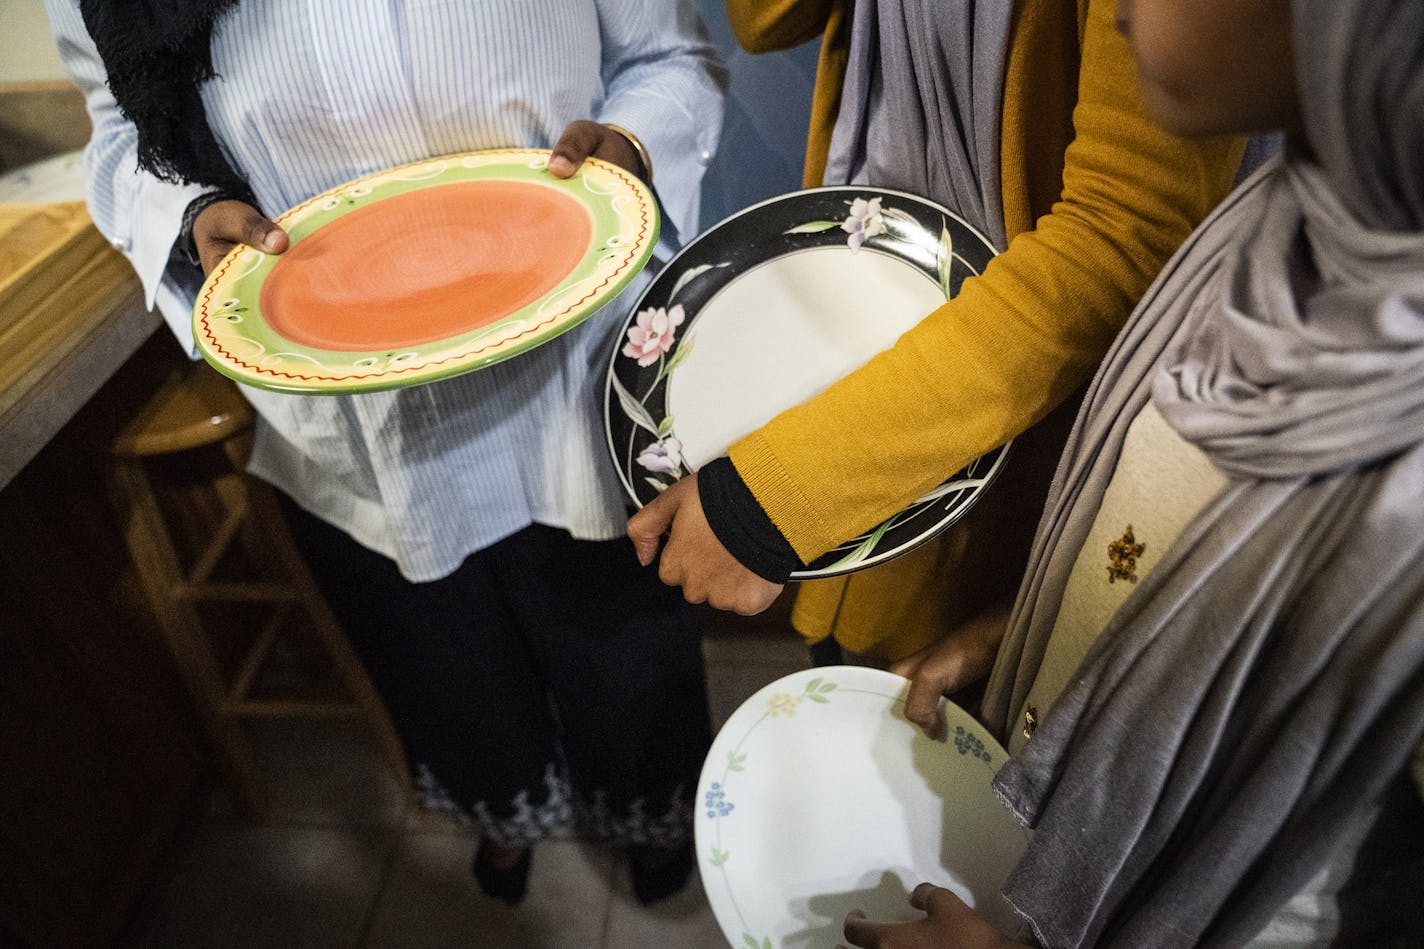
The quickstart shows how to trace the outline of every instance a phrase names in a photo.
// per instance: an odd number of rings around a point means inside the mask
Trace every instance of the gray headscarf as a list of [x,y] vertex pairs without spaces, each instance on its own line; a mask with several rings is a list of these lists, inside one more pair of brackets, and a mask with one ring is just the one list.
[[985,699],[986,718],[1001,735],[1037,673],[1067,580],[1115,469],[1127,427],[1151,397],[1168,422],[1230,476],[1227,488],[1191,524],[1117,612],[1033,738],[995,779],[1001,798],[1038,833],[1004,890],[1046,946],[1243,944],[1314,875],[1369,805],[1401,773],[1424,732],[1424,4],[1416,0],[1294,0],[1297,68],[1310,155],[1293,151],[1246,182],[1191,239],[1150,290],[1094,380],[1055,479],[1019,599]]
[[1014,0],[856,0],[852,10],[851,43],[841,102],[823,180],[828,185],[856,183],[901,190],[933,200],[953,210],[1002,248],[1007,242],[1002,206],[999,160],[1003,89]]

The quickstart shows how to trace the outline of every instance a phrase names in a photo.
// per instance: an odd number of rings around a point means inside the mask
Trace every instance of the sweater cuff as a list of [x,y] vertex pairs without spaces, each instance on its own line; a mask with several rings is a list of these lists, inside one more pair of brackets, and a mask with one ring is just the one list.
[[803,566],[794,550],[762,508],[744,482],[729,458],[724,456],[709,462],[698,471],[697,478],[701,505],[711,529],[728,552],[745,567],[770,583],[786,583],[792,571]]

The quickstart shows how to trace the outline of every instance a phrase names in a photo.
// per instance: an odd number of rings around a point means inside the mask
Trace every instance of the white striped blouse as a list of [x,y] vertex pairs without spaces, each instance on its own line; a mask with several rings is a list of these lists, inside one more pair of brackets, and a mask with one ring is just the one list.
[[[214,80],[203,86],[203,99],[215,134],[269,216],[358,175],[440,154],[503,146],[550,147],[568,122],[581,117],[615,123],[635,132],[649,151],[665,216],[664,232],[695,233],[700,182],[721,130],[723,74],[688,0],[242,0],[213,33]],[[600,384],[617,330],[641,282],[585,324],[532,352],[476,373],[412,389],[348,396],[299,396],[244,389],[261,416],[251,469],[365,545],[394,559],[407,577],[419,582],[447,575],[468,555],[534,522],[562,528],[582,539],[609,539],[622,533],[627,506],[603,445]],[[147,293],[191,352],[191,313],[197,273],[170,258],[184,208],[200,188],[164,183],[136,169],[134,128],[117,112],[75,0],[46,0],[61,55],[86,96],[96,132],[87,150],[90,209],[101,231],[132,260]]]

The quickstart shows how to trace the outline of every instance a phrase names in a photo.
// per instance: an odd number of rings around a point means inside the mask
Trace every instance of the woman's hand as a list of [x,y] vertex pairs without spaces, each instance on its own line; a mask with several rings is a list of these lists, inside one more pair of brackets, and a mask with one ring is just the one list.
[[547,170],[556,177],[569,179],[587,157],[595,157],[615,164],[647,181],[650,169],[644,167],[638,151],[627,137],[612,128],[590,120],[577,120],[568,125],[553,149]]
[[[697,475],[693,473],[685,476],[657,496],[628,521],[627,530],[641,564],[646,566],[659,559],[659,577],[664,584],[680,587],[689,603],[707,603],[717,609],[749,616],[762,612],[774,602],[785,586],[766,580],[744,566],[723,546],[708,522],[700,500]],[[664,534],[668,535],[660,555],[658,548]]]
[[1025,945],[1002,935],[993,925],[969,907],[950,890],[926,882],[918,885],[908,898],[912,906],[927,913],[926,919],[899,923],[873,923],[859,911],[853,911],[847,915],[844,926],[844,937],[851,945],[865,949],[1022,949]]
[[932,739],[943,740],[947,737],[947,725],[939,702],[940,698],[974,683],[988,675],[1008,624],[1011,606],[1005,604],[982,612],[935,643],[890,666],[890,671],[909,678],[911,683],[905,704],[905,717],[919,727]]
[[193,224],[193,237],[204,275],[208,275],[236,244],[245,244],[268,254],[281,254],[289,245],[289,238],[282,229],[262,215],[256,208],[238,200],[222,200],[209,205],[199,213]]

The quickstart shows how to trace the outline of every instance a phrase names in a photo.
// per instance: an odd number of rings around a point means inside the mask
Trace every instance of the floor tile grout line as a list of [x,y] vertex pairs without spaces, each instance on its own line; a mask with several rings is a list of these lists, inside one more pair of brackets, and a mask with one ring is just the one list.
[[599,949],[619,949],[610,944],[609,940],[611,935],[614,919],[615,902],[617,898],[618,891],[621,862],[615,858],[609,862],[609,869],[605,879],[607,895],[603,924],[598,943]]
[[378,882],[357,935],[356,946],[369,948],[369,942],[378,911],[385,895],[387,887],[391,884],[397,864],[405,842],[406,833],[401,830],[392,830],[387,852],[384,859]]

